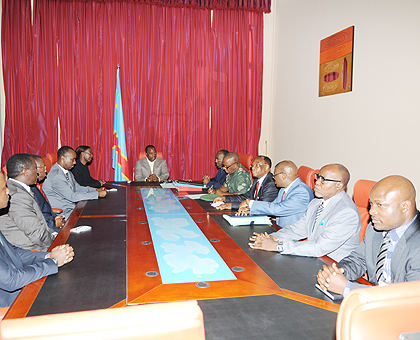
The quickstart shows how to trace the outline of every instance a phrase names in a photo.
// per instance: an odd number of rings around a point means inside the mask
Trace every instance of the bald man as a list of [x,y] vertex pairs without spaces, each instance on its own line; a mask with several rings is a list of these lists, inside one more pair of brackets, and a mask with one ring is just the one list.
[[301,180],[298,176],[298,169],[294,162],[289,160],[285,160],[278,163],[274,170],[274,177],[276,185],[280,189],[276,199],[271,202],[265,202],[254,200],[249,200],[241,203],[237,215],[244,216],[250,214],[262,214],[277,216],[276,223],[280,226],[287,226],[299,220],[306,211],[310,202],[314,197],[312,189]]
[[364,239],[354,252],[335,265],[324,268],[318,272],[318,281],[322,289],[327,289],[335,293],[346,295],[350,290],[358,288],[366,288],[366,286],[353,281],[355,281],[367,272],[369,281],[375,285],[386,285],[392,283],[420,280],[420,226],[419,213],[416,207],[415,194],[415,188],[409,180],[401,176],[389,176],[379,181],[372,189],[370,195],[370,208],[371,222],[368,226]]
[[[316,176],[315,194],[317,198],[311,201],[305,214],[296,222],[270,235],[254,233],[250,240],[254,242],[249,244],[250,248],[271,251],[277,251],[282,254],[315,257],[327,255],[337,262],[348,255],[359,245],[361,228],[359,211],[355,204],[345,191],[350,177],[348,170],[342,164],[331,164],[323,167]],[[306,243],[297,241],[307,238]]]

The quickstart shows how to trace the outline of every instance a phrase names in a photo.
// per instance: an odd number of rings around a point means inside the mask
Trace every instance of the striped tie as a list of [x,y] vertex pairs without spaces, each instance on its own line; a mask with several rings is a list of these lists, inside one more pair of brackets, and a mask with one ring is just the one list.
[[376,274],[377,282],[386,282],[383,274],[385,262],[387,254],[388,249],[391,242],[390,235],[387,231],[386,235],[383,240],[380,249],[380,251],[377,258],[376,267]]
[[320,205],[319,205],[317,209],[315,218],[312,230],[314,229],[318,219],[322,212],[324,208],[324,204],[323,206],[324,201],[322,201]]

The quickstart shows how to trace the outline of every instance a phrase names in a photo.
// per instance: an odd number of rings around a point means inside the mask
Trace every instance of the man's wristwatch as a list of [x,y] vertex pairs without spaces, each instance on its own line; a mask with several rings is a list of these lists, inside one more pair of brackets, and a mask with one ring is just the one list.
[[58,264],[58,263],[57,259],[50,257],[51,261],[52,259],[57,266]]
[[284,251],[283,242],[281,241],[279,241],[279,244],[277,246],[277,250],[280,254],[281,253]]

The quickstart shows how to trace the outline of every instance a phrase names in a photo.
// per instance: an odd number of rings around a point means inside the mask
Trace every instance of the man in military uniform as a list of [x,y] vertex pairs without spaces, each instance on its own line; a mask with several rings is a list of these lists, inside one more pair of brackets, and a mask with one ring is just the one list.
[[218,189],[215,190],[211,188],[209,189],[209,193],[213,193],[218,195],[239,194],[244,194],[250,189],[252,185],[252,181],[251,177],[249,173],[240,163],[238,154],[234,152],[229,152],[223,159],[223,168],[227,175],[225,183]]

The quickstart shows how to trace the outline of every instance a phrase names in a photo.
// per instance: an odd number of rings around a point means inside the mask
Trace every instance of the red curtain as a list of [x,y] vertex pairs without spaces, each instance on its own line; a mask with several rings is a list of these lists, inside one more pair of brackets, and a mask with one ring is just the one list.
[[124,118],[129,164],[133,167],[139,153],[148,144],[154,144],[168,162],[171,178],[183,178],[200,179],[203,173],[214,172],[213,158],[216,151],[222,148],[256,155],[260,133],[262,92],[262,13],[248,11],[214,10],[212,26],[210,10],[187,7],[158,6],[137,2],[34,1],[34,15],[32,28],[29,1],[3,0],[3,32],[2,39],[6,97],[6,120],[3,162],[15,152],[29,152],[44,155],[57,149],[57,119],[61,119],[61,145],[90,145],[96,155],[90,171],[98,178],[112,180],[111,155],[113,119],[117,65],[119,64]]

